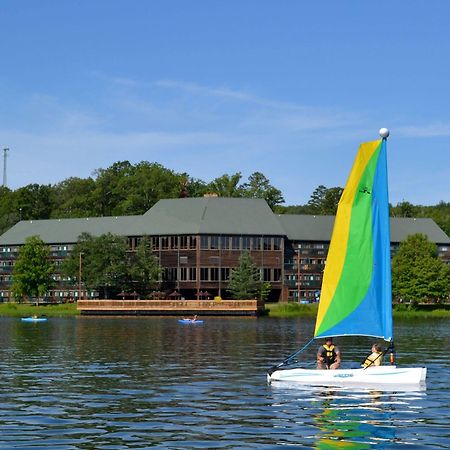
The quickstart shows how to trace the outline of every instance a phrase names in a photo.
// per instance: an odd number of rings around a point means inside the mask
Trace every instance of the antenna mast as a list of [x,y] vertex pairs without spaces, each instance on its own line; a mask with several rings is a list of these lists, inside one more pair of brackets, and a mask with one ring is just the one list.
[[3,186],[6,187],[7,185],[7,153],[9,150],[9,148],[4,148],[3,150],[4,154],[3,157],[4,161],[3,174]]

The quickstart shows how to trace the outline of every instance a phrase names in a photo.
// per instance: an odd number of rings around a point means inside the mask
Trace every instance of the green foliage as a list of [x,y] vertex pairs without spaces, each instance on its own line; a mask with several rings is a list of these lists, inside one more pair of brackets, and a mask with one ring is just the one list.
[[148,236],[144,236],[140,241],[136,249],[136,252],[132,255],[128,265],[129,269],[129,276],[133,289],[138,291],[142,295],[146,295],[157,287],[160,279],[161,271],[157,257],[153,253],[151,249],[151,241]]
[[81,258],[82,271],[81,278],[86,287],[97,290],[104,298],[108,298],[126,287],[127,281],[128,266],[127,261],[127,243],[125,238],[121,236],[117,236],[110,233],[95,237],[87,233],[83,233],[72,250],[70,257],[65,260],[62,267],[62,272],[79,282],[80,254]]
[[310,214],[332,215],[336,214],[337,209],[343,190],[341,187],[327,188],[321,184],[313,193],[308,203],[310,210]]
[[266,304],[266,308],[269,308],[269,317],[316,317],[318,309],[318,304],[310,304],[288,303],[277,303],[275,304]]
[[87,233],[83,233],[74,247],[70,255],[64,262],[61,269],[67,275],[78,282],[81,262],[81,280],[87,288],[97,290],[103,298],[109,298],[116,295],[121,291],[130,293],[136,291],[143,296],[158,286],[161,269],[155,256],[151,250],[151,243],[149,237],[143,237],[137,247],[135,253],[128,252],[127,243],[124,237],[110,234],[110,233],[95,237]]
[[221,197],[243,197],[243,190],[239,183],[242,176],[240,172],[230,176],[225,174],[217,178],[210,182],[207,186],[209,191],[215,193]]
[[51,214],[53,218],[71,218],[96,216],[95,204],[93,195],[95,187],[95,181],[91,178],[84,179],[73,177],[59,183],[53,187],[54,197],[58,200],[54,202],[53,210]]
[[411,301],[413,306],[417,302],[423,301],[431,299],[436,301],[440,301],[448,297],[450,288],[450,268],[437,257],[437,251],[436,246],[432,243],[423,234],[416,234],[409,237],[401,244],[397,253],[392,260],[392,284],[394,297],[400,298],[406,301]]
[[271,209],[273,209],[277,205],[285,202],[281,191],[270,185],[269,181],[263,174],[259,172],[254,172],[249,178],[248,182],[243,184],[242,187],[245,197],[256,198],[261,198],[265,199]]
[[259,297],[261,290],[261,275],[259,270],[253,262],[249,253],[245,252],[240,256],[239,265],[231,271],[230,278],[227,289],[235,299],[253,299]]
[[51,276],[54,270],[49,258],[50,254],[50,250],[38,236],[32,236],[26,239],[25,243],[21,248],[16,262],[13,269],[13,281],[11,289],[14,297],[18,299],[25,297],[34,298],[43,297],[51,285],[52,281]]

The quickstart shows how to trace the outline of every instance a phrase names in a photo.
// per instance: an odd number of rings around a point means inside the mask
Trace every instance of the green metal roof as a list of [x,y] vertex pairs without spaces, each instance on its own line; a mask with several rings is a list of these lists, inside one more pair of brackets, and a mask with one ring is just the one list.
[[240,234],[263,235],[275,235],[282,236],[286,233],[264,199],[234,198],[210,197],[198,198],[172,199],[159,201],[154,207],[144,214],[143,219],[154,235],[170,234],[174,235],[181,234]]
[[[278,219],[283,227],[289,240],[296,241],[330,241],[334,224],[335,216],[291,215],[277,215]],[[426,235],[430,241],[439,244],[450,244],[450,239],[431,218],[390,218],[391,238],[391,243],[398,243],[403,241],[410,235],[420,233]]]
[[[161,200],[142,216],[128,216],[21,221],[14,226],[0,237],[0,245],[19,245],[24,243],[27,237],[38,234],[46,244],[75,243],[83,231],[97,236],[107,233],[129,236],[154,235],[213,234],[239,234],[246,235],[287,236],[290,241],[330,241],[335,216],[287,215],[275,215],[263,199],[207,197]],[[450,244],[450,238],[430,219],[391,218],[391,242],[401,242],[409,235],[422,232],[433,242],[439,244]]]
[[49,244],[56,243],[75,243],[83,232],[87,232],[94,236],[99,236],[103,234],[110,233],[120,235],[134,235],[133,231],[142,216],[120,216],[116,217],[97,217],[91,218],[69,219],[33,220],[19,222],[0,237],[0,245],[8,245],[23,244],[28,236],[39,235],[44,242]]

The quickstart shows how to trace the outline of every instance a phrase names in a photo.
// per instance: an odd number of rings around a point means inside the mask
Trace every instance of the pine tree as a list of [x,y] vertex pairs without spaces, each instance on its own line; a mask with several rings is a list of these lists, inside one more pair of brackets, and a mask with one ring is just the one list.
[[239,265],[234,269],[231,272],[227,290],[231,293],[232,297],[236,299],[251,299],[256,298],[259,296],[261,288],[261,276],[260,271],[253,262],[249,253],[245,252],[240,256]]

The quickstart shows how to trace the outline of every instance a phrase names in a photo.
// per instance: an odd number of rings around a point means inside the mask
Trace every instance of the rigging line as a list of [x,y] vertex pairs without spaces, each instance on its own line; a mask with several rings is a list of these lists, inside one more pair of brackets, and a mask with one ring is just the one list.
[[294,357],[303,352],[314,340],[314,338],[313,338],[303,347],[289,356],[283,361],[277,365],[271,367],[268,372],[270,376],[275,370],[276,370],[281,367],[290,363]]

